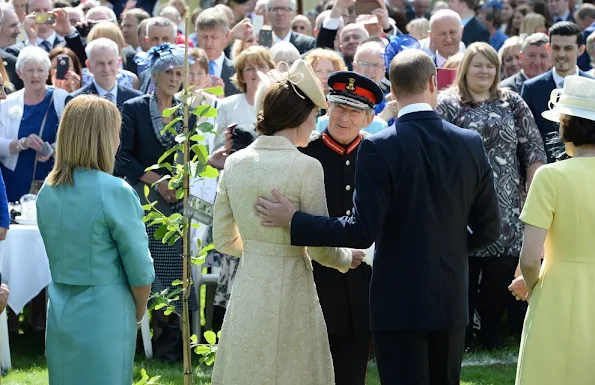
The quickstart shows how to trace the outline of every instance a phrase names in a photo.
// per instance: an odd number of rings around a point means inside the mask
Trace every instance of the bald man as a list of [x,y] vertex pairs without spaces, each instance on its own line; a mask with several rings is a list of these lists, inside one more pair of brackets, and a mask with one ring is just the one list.
[[292,246],[337,246],[366,249],[375,242],[374,267],[370,287],[370,321],[381,384],[395,385],[459,385],[466,326],[468,322],[468,253],[492,243],[499,238],[500,230],[497,198],[494,187],[493,172],[486,155],[481,137],[471,130],[462,129],[442,120],[434,110],[438,94],[436,66],[424,51],[411,49],[400,52],[391,62],[390,73],[392,94],[400,108],[394,130],[385,130],[361,141],[357,156],[353,209],[343,218],[327,218],[297,211],[292,202],[275,192],[276,203],[260,198],[256,207],[263,227],[289,227]]
[[435,63],[438,68],[442,67],[449,57],[461,52],[461,42],[463,31],[460,15],[451,10],[445,9],[437,12],[430,19],[429,41],[433,54]]

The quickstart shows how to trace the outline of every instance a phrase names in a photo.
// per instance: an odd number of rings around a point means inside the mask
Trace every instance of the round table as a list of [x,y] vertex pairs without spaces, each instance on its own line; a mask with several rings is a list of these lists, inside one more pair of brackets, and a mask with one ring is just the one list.
[[8,304],[17,315],[21,312],[26,304],[34,298],[50,283],[51,279],[49,264],[44,244],[37,226],[19,225],[10,225],[5,241],[0,242],[0,271],[2,275],[2,281],[8,285],[10,292]]

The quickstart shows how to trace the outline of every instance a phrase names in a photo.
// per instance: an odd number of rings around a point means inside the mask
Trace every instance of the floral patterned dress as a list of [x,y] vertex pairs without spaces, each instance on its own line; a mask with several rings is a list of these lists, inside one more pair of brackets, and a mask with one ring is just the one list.
[[517,93],[503,90],[504,97],[499,100],[485,102],[477,104],[462,104],[459,100],[457,88],[442,92],[438,98],[437,112],[447,121],[460,127],[474,130],[481,135],[494,175],[501,219],[501,235],[499,240],[486,248],[473,254],[478,257],[494,257],[506,255],[519,258],[522,243],[523,227],[519,218],[526,195],[525,174],[528,167],[537,162],[547,163],[543,141],[532,114],[525,102]]

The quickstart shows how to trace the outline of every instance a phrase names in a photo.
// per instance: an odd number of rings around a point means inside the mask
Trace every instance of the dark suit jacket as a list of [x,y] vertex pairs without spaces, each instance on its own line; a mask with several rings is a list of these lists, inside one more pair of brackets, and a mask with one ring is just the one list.
[[137,53],[136,49],[135,49],[130,46],[126,46],[124,49],[124,55],[125,59],[124,68],[125,69],[131,72],[132,72],[138,76],[139,74],[137,73],[138,67],[135,61],[134,62],[134,58]]
[[[529,107],[533,114],[539,130],[546,144],[546,150],[548,158],[548,163],[554,162],[555,157],[548,145],[553,133],[557,133],[560,126],[542,117],[541,113],[550,108],[548,107],[551,93],[556,87],[553,77],[553,68],[544,74],[528,80],[524,83],[521,91],[521,95]],[[579,76],[584,76],[593,78],[585,72],[579,70]]]
[[235,69],[233,61],[225,57],[222,68],[221,77],[223,80],[225,85],[224,89],[225,97],[233,95],[240,93],[236,88],[231,81],[231,77],[235,74]]
[[500,83],[501,88],[502,87],[507,87],[516,92],[520,94],[521,92],[522,87],[523,83],[527,80],[527,78],[523,71],[520,72],[507,78]]
[[[592,67],[591,66],[591,60],[588,54],[586,48],[585,51],[579,58],[578,57],[577,64],[581,70],[585,71],[589,71]],[[582,32],[583,36],[583,45],[586,45],[587,39],[591,33],[595,32],[595,22],[594,22]]]
[[473,17],[467,24],[464,28],[462,38],[463,43],[468,46],[474,42],[488,42],[490,38],[490,33],[481,23],[476,17]]
[[[351,216],[335,219],[296,212],[291,223],[291,239],[293,245],[308,246],[340,246],[364,249],[376,241],[373,273],[370,290],[371,325],[372,331],[419,331],[440,330],[462,327],[468,323],[468,255],[475,250],[485,247],[498,239],[500,230],[497,199],[494,187],[493,171],[489,164],[480,136],[470,130],[462,129],[442,120],[433,110],[407,114],[396,120],[395,127],[384,130],[362,141],[359,149],[356,168],[354,203]],[[472,234],[467,231],[467,225],[473,230]]]
[[[327,48],[332,50],[336,49],[334,43],[338,30],[332,30],[321,27],[318,35],[316,41],[316,47],[321,48]],[[353,71],[353,58],[348,59],[344,58],[345,63],[349,71]]]
[[5,68],[9,77],[10,82],[14,85],[16,91],[24,87],[22,80],[18,76],[16,69],[16,65],[17,57],[9,53],[2,49],[0,49],[0,56],[5,64]]
[[[142,95],[124,102],[122,110],[122,116],[121,145],[117,153],[115,174],[124,177],[132,186],[136,185],[140,177],[145,174],[145,169],[150,166],[157,163],[157,161],[167,149],[157,139],[154,131],[149,108],[149,101],[150,95]],[[196,122],[196,117],[191,115],[189,124],[192,128]],[[163,175],[167,174],[167,169],[158,169],[154,172]],[[173,154],[165,161],[173,162]]]
[[[315,38],[291,31],[290,34],[290,41],[299,51],[300,55],[314,48],[318,45]],[[334,44],[331,46],[334,47]]]
[[[117,101],[116,103],[119,110],[121,111],[124,103],[129,100],[138,96],[142,95],[142,93],[136,90],[118,84],[117,97]],[[86,86],[81,88],[78,90],[71,93],[66,99],[66,103],[78,96],[84,94],[93,94],[98,95],[98,91],[96,87],[94,81]]]

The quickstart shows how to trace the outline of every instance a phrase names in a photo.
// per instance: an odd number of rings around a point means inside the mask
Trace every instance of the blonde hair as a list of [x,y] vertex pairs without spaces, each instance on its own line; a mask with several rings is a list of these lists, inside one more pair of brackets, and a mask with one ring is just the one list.
[[408,33],[416,38],[416,39],[421,40],[427,38],[429,34],[428,34],[430,27],[430,23],[428,19],[421,17],[423,18],[416,18],[411,21],[406,25],[406,29]]
[[591,62],[595,61],[595,31],[588,36],[586,43],[586,48],[587,52],[590,57]]
[[535,12],[531,12],[524,16],[520,29],[519,35],[524,35],[522,34],[530,35],[537,32],[537,28],[541,27],[545,29],[546,27],[546,20],[544,16]]
[[305,57],[304,60],[308,63],[314,68],[319,61],[323,59],[329,60],[333,65],[335,71],[346,71],[347,69],[343,57],[336,52],[328,49],[316,48],[308,53]]
[[444,68],[457,70],[459,67],[461,63],[464,56],[465,55],[461,52],[458,53],[449,57],[444,64],[443,67]]
[[475,55],[480,54],[484,56],[496,69],[496,74],[493,83],[489,88],[490,94],[489,100],[491,101],[502,98],[504,95],[499,86],[500,76],[500,61],[497,53],[489,44],[481,42],[476,42],[467,47],[457,73],[457,76],[454,83],[458,89],[458,95],[459,99],[462,104],[474,104],[475,102],[467,84],[466,78],[471,62]]
[[242,93],[246,92],[246,82],[243,76],[243,71],[246,66],[253,64],[263,64],[268,66],[269,70],[274,68],[274,64],[271,59],[267,48],[260,46],[251,46],[239,54],[235,60],[234,66],[236,72],[231,79],[234,86]]
[[85,168],[91,170],[99,170],[109,174],[113,174],[115,159],[115,144],[119,135],[119,131],[122,121],[119,110],[115,105],[104,98],[89,94],[83,94],[71,100],[65,108],[57,131],[55,163],[47,178],[48,185],[56,186],[64,184],[74,185],[73,172],[76,168]]
[[120,29],[117,24],[110,22],[100,22],[92,28],[87,37],[87,41],[90,42],[98,38],[106,38],[115,42],[118,46],[119,55],[124,61],[126,55],[123,54],[123,49],[125,45],[125,41],[122,33]]
[[518,48],[522,50],[523,38],[518,36],[514,36],[507,39],[499,50],[497,55],[500,63],[500,68],[503,68],[504,60],[511,50],[515,48]]

